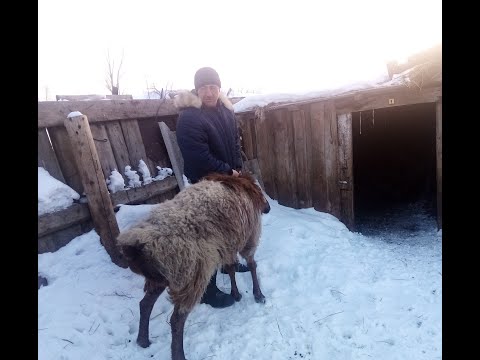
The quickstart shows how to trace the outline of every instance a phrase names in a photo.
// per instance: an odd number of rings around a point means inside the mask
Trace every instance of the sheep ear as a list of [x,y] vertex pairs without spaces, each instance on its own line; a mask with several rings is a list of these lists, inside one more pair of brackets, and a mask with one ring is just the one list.
[[138,243],[135,245],[125,245],[121,247],[121,249],[123,253],[128,259],[133,260],[138,258],[142,255],[142,251],[145,245],[145,243]]

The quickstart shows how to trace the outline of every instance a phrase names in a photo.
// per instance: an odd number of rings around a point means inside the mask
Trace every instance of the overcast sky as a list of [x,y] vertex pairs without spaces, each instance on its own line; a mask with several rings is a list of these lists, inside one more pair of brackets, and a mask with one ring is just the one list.
[[194,71],[203,66],[212,66],[219,72],[224,90],[250,89],[259,92],[303,91],[328,88],[377,77],[386,72],[385,62],[390,59],[398,59],[441,42],[442,0],[404,1],[376,0],[259,1],[255,0],[229,1],[175,1],[141,0],[133,1],[113,0],[39,0],[39,71],[38,94],[39,100],[55,100],[55,95],[108,94],[105,84],[107,50],[118,63],[123,51],[124,56],[120,86],[121,93],[139,95],[154,83],[158,89],[168,84],[175,89],[192,88]]

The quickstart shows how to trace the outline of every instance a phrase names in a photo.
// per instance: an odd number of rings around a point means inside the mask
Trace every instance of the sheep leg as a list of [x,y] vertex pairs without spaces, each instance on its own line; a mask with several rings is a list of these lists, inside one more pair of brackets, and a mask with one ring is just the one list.
[[137,344],[144,348],[149,347],[151,343],[149,340],[149,322],[151,313],[154,305],[159,296],[160,296],[166,287],[166,285],[161,283],[154,282],[146,279],[145,286],[145,290],[146,292],[144,298],[140,302],[140,318],[139,331],[137,339]]
[[183,345],[184,327],[186,319],[190,312],[185,312],[183,313],[179,311],[179,306],[175,305],[173,313],[170,320],[172,335],[171,352],[172,356],[172,360],[186,360],[184,353]]
[[253,292],[255,300],[258,303],[265,303],[265,297],[262,293],[260,288],[259,283],[257,276],[256,269],[257,265],[255,260],[254,259],[253,255],[249,256],[248,255],[246,259],[247,261],[247,265],[251,273],[253,285]]
[[231,282],[231,294],[232,296],[237,302],[241,300],[242,296],[239,292],[236,282],[235,273],[235,264],[228,264],[230,265],[225,265],[224,268],[228,274],[230,278]]

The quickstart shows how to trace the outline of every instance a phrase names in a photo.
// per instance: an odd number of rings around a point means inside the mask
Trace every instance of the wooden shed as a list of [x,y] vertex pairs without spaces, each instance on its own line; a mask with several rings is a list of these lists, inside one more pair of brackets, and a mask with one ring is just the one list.
[[330,213],[339,218],[350,230],[355,230],[356,214],[371,210],[383,211],[400,202],[426,200],[436,213],[438,228],[442,228],[442,106],[441,59],[435,62],[426,67],[424,62],[411,68],[401,76],[383,85],[341,94],[291,103],[273,104],[236,114],[240,123],[244,151],[248,159],[258,159],[263,180],[268,195],[283,205],[295,208],[313,207],[319,211]]
[[[355,230],[355,221],[362,212],[372,210],[384,211],[397,202],[425,199],[437,214],[438,229],[442,227],[442,98],[441,61],[425,62],[425,57],[420,57],[421,61],[388,83],[367,89],[291,103],[273,104],[237,113],[243,150],[248,160],[257,160],[265,189],[269,196],[283,205],[298,209],[311,207],[336,216],[351,230]],[[47,101],[38,103],[38,166],[44,167],[52,176],[70,186],[80,194],[86,193],[87,203],[81,202],[59,212],[39,216],[38,227],[39,252],[55,251],[76,236],[95,227],[103,243],[111,244],[119,230],[112,209],[119,204],[157,203],[173,197],[179,190],[181,180],[170,178],[114,194],[108,194],[105,181],[113,169],[123,169],[130,164],[135,171],[140,159],[144,160],[151,173],[155,174],[157,166],[172,166],[158,123],[163,121],[171,131],[175,131],[178,114],[172,100],[92,99],[79,100],[75,98],[68,101]],[[67,121],[68,114],[79,110],[83,115]],[[406,70],[400,66],[391,66],[392,77],[397,69]]]

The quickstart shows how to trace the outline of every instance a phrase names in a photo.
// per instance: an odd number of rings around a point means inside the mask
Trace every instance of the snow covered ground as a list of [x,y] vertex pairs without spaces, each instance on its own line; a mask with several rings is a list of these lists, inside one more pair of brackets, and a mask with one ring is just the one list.
[[[263,234],[256,256],[261,287],[267,301],[265,305],[255,303],[252,293],[252,281],[249,273],[237,274],[238,287],[243,296],[241,301],[226,309],[214,309],[204,304],[198,304],[186,321],[184,348],[188,360],[219,359],[329,359],[333,360],[362,359],[434,360],[442,358],[442,251],[441,232],[437,232],[434,218],[423,211],[421,206],[413,205],[399,213],[387,213],[381,220],[375,219],[361,229],[364,235],[351,232],[333,216],[310,209],[294,210],[280,205],[271,199],[271,212],[263,216]],[[99,242],[99,236],[93,231],[78,237],[56,252],[38,255],[38,273],[47,278],[49,285],[38,290],[38,353],[41,360],[62,359],[169,359],[171,338],[169,321],[173,308],[163,293],[152,311],[150,326],[151,347],[144,349],[136,345],[139,316],[139,302],[143,296],[143,278],[126,269],[115,266]],[[153,205],[124,205],[116,215],[122,231],[146,216]],[[228,291],[230,284],[228,276],[219,274],[217,282],[221,289]]]

